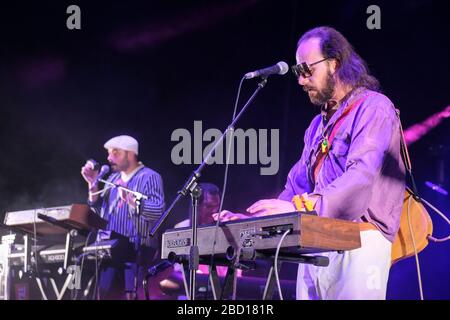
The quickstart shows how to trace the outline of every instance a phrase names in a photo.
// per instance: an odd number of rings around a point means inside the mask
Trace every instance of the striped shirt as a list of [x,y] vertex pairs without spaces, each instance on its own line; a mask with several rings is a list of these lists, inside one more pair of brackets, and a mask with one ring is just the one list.
[[151,247],[157,246],[158,240],[149,236],[150,231],[154,224],[160,217],[164,210],[165,204],[164,200],[163,183],[161,176],[157,172],[147,167],[143,166],[126,182],[122,181],[120,172],[115,172],[109,176],[108,181],[114,183],[119,184],[127,188],[141,193],[149,197],[147,200],[141,199],[141,211],[138,218],[136,210],[120,197],[119,192],[125,192],[115,188],[110,188],[103,192],[96,202],[92,203],[88,202],[95,212],[108,221],[107,229],[121,234],[129,238],[132,243],[136,243],[137,229],[139,226],[139,234],[141,238],[141,244]]

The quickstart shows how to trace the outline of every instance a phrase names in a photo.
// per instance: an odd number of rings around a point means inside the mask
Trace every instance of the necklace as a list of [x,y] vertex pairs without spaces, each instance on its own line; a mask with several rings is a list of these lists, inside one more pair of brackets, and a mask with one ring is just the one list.
[[[335,108],[336,110],[344,103],[348,104],[343,113],[336,122],[338,122],[340,118],[344,117],[352,108],[351,104],[352,104],[355,97],[361,92],[363,88],[357,88],[348,92],[340,101],[335,103],[335,104],[331,110],[326,110],[330,109],[328,104],[325,107],[324,112],[322,115],[322,126],[323,124],[322,133],[322,140],[320,144],[321,148],[321,152],[324,154],[328,152],[330,147],[329,138],[328,134],[325,134],[329,131],[327,126],[329,119],[327,119],[327,114]],[[331,118],[333,116],[330,116],[330,120]]]

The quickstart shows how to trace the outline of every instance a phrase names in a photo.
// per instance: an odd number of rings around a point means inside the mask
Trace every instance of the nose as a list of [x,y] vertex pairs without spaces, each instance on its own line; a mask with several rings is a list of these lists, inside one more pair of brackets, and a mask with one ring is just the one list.
[[298,81],[299,85],[303,86],[307,83],[308,79],[309,78],[306,78],[301,75],[298,77]]

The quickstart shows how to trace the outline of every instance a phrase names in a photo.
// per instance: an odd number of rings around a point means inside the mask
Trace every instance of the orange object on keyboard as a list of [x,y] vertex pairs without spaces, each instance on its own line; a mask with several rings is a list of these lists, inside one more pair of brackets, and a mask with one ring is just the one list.
[[305,194],[302,194],[301,199],[303,203],[303,205],[307,211],[312,211],[314,209],[312,201],[310,201],[307,193],[303,193]]
[[299,195],[295,195],[292,200],[293,203],[297,211],[310,211],[314,210],[312,201],[309,200],[308,195],[309,194],[305,193],[300,196]]
[[300,197],[298,196],[300,195],[295,195],[292,200],[293,204],[297,211],[303,211],[304,209],[303,203]]

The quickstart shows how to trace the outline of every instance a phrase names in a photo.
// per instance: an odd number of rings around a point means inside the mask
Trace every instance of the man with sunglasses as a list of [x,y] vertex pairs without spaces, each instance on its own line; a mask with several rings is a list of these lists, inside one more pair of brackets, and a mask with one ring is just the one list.
[[259,200],[247,209],[248,215],[234,214],[228,211],[221,212],[221,219],[229,220],[251,216],[260,216],[304,210],[303,202],[297,200],[307,198],[306,208],[313,209],[319,216],[360,222],[361,248],[341,253],[334,252],[322,254],[330,259],[329,267],[319,267],[299,263],[297,283],[297,299],[385,299],[391,259],[391,247],[399,225],[405,187],[405,171],[400,152],[400,139],[399,120],[392,102],[384,95],[380,93],[378,81],[370,74],[365,62],[355,51],[345,37],[336,30],[328,27],[318,27],[305,33],[299,40],[296,53],[297,64],[291,68],[299,84],[308,95],[312,103],[320,108],[320,114],[313,119],[304,136],[304,148],[300,159],[289,172],[285,188],[277,199]]

